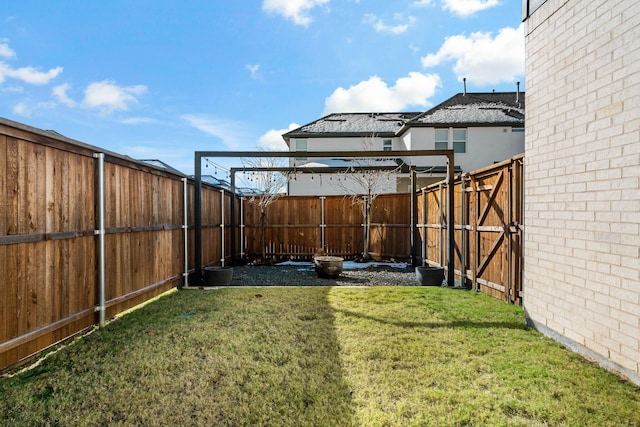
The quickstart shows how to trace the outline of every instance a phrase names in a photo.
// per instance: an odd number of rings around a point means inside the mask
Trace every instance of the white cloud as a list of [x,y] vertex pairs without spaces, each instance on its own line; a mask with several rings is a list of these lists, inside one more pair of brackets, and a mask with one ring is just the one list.
[[162,124],[162,122],[156,119],[145,117],[133,117],[121,120],[121,123],[126,124],[134,125],[143,124]]
[[[389,33],[394,34],[401,34],[407,31],[410,25],[411,25],[415,22],[415,18],[411,16],[408,18],[408,22],[403,24],[399,24],[394,26],[385,24],[384,21],[373,14],[366,14],[364,21],[372,26],[375,30],[377,32]],[[395,17],[396,20],[401,20],[402,16],[397,14]]]
[[70,89],[70,85],[68,83],[64,83],[64,84],[56,86],[52,89],[52,93],[53,97],[63,104],[69,107],[76,107],[76,102],[67,95],[67,91]]
[[51,102],[40,102],[35,105],[29,105],[24,102],[19,102],[18,104],[14,105],[13,110],[12,108],[13,113],[25,117],[30,117],[34,110],[45,109],[50,109],[55,108],[55,103]]
[[268,131],[259,138],[258,143],[258,150],[275,151],[284,151],[289,150],[283,138],[282,139],[282,135],[287,132],[299,127],[301,126],[295,123],[291,123],[288,128],[284,129],[272,129]]
[[260,64],[247,64],[245,67],[250,73],[252,79],[256,80],[260,80],[261,77],[259,73],[260,68]]
[[412,6],[417,7],[425,7],[430,6],[433,2],[433,0],[417,0],[419,1],[414,1],[412,4]]
[[23,93],[24,91],[24,87],[20,86],[8,86],[6,87],[0,87],[0,92],[6,92],[19,93]]
[[63,71],[62,67],[53,68],[45,72],[40,71],[31,66],[19,68],[13,68],[3,62],[0,62],[0,84],[8,77],[23,81],[23,82],[36,85],[42,85],[47,84],[58,76]]
[[437,53],[428,55],[422,58],[422,65],[427,68],[436,66],[448,61],[454,61],[453,70],[460,81],[465,76],[472,84],[483,85],[494,84],[502,82],[513,82],[517,76],[524,75],[525,52],[524,47],[524,28],[522,23],[517,29],[507,27],[500,30],[496,37],[492,39],[492,34],[479,32],[473,33],[468,37],[464,35],[457,35],[447,38]]
[[441,78],[436,74],[425,74],[418,72],[411,72],[408,77],[401,78],[396,81],[394,86],[389,86],[378,77],[374,76],[346,89],[339,87],[325,101],[325,114],[337,112],[379,112],[402,111],[409,106],[427,107],[431,104],[428,99],[433,96],[437,88],[441,86]]
[[24,102],[20,102],[13,107],[13,113],[21,116],[28,117],[30,116],[31,112],[31,111]]
[[14,51],[9,47],[6,39],[0,39],[0,57],[9,58],[14,58],[16,55]]
[[[0,83],[3,83],[6,78],[11,78],[19,80],[29,84],[39,85],[43,85],[47,84],[58,76],[63,70],[63,68],[59,66],[43,72],[34,67],[31,66],[16,68],[10,66],[4,62],[0,61]],[[0,57],[10,59],[17,57],[15,51],[9,47],[7,39],[0,39]]]
[[500,0],[443,0],[444,3],[443,8],[450,11],[459,16],[468,16],[480,11],[496,6],[500,4]]
[[314,20],[307,14],[313,8],[330,2],[330,0],[264,0],[262,6],[263,10],[269,13],[275,13],[293,21],[296,25],[307,26]]
[[144,94],[147,90],[147,86],[140,85],[124,87],[118,86],[113,82],[109,80],[91,83],[85,90],[85,96],[82,104],[90,108],[100,108],[105,112],[109,113],[118,110],[127,111],[129,108],[129,104],[138,102],[137,96]]
[[247,139],[242,130],[246,127],[244,124],[234,121],[220,118],[204,114],[185,114],[180,117],[189,123],[193,127],[209,135],[220,139],[226,146],[232,150],[239,150],[247,147]]

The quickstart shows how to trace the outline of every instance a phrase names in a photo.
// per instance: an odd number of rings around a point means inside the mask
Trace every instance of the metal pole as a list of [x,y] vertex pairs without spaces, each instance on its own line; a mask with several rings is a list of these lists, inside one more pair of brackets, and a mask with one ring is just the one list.
[[195,153],[194,176],[194,214],[195,218],[194,247],[194,261],[195,265],[194,282],[196,284],[202,284],[202,219],[202,191],[201,168],[201,154],[197,152]]
[[221,226],[221,264],[224,268],[225,264],[225,223],[224,200],[225,194],[224,190],[220,190],[221,196],[221,223],[220,228]]
[[232,266],[236,264],[236,237],[235,233],[236,221],[235,215],[236,209],[236,202],[235,179],[235,173],[231,173],[231,184],[230,191],[231,189],[230,200],[230,226],[231,230],[230,235],[230,241],[231,263]]
[[364,211],[363,236],[363,259],[367,260],[369,242],[368,241],[368,210],[367,205],[368,201],[367,196],[363,196],[364,201],[363,205]]
[[454,285],[454,273],[455,239],[455,221],[454,204],[455,200],[454,195],[454,183],[455,179],[454,160],[454,154],[452,153],[447,156],[448,178],[448,205],[447,210],[448,218],[447,222],[448,228],[448,276],[447,278],[448,286],[453,287]]
[[416,238],[417,228],[417,211],[416,172],[416,166],[411,166],[410,180],[411,182],[411,197],[410,201],[411,209],[410,244],[410,248],[411,266],[413,267],[417,266],[416,258],[417,258]]
[[439,236],[439,245],[438,250],[439,248],[438,254],[439,256],[438,261],[440,266],[444,266],[444,259],[443,255],[444,251],[443,247],[444,243],[443,234],[443,230],[444,226],[442,218],[443,214],[443,202],[444,204],[443,195],[443,187],[442,183],[439,183],[439,213],[438,222],[439,230],[438,228]]
[[186,178],[182,178],[183,186],[183,227],[184,255],[184,286],[187,287],[188,285],[188,275],[189,271],[188,266],[188,179]]
[[466,288],[466,256],[468,252],[466,249],[467,234],[466,225],[466,197],[465,178],[463,174],[461,177],[461,252],[461,286]]
[[245,198],[241,196],[240,201],[240,226],[239,224],[240,230],[240,251],[241,263],[243,259],[244,261],[244,254],[245,256],[244,250],[245,246],[244,237],[244,230],[245,226],[244,221],[244,202]]
[[325,247],[325,230],[326,226],[325,221],[325,201],[326,197],[325,196],[321,196],[320,198],[321,202],[321,223],[320,227],[321,231],[321,247],[324,251]]
[[426,254],[427,242],[426,226],[427,216],[427,205],[425,189],[423,187],[422,192],[422,207],[423,205],[422,214],[422,222],[421,226],[422,232],[422,243],[421,247],[422,251],[422,266],[425,266],[426,262],[427,252]]
[[99,314],[99,326],[104,328],[106,321],[106,284],[105,261],[105,178],[104,167],[105,157],[104,153],[95,153],[93,157],[98,159],[98,181],[97,185],[98,195],[98,227],[95,233],[98,237],[98,303],[97,310]]

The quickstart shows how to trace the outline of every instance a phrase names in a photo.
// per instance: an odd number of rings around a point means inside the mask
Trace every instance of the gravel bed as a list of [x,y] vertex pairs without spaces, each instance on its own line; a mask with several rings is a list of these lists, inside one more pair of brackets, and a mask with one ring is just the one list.
[[413,267],[401,268],[382,266],[372,266],[362,269],[344,270],[340,276],[334,279],[317,278],[313,264],[294,266],[248,266],[234,267],[232,286],[411,286],[418,285]]

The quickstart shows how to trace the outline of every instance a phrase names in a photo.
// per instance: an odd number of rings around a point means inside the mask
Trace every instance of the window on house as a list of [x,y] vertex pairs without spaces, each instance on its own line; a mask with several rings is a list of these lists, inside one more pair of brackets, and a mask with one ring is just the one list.
[[444,150],[448,149],[448,142],[449,130],[447,129],[435,129],[435,149],[438,150]]
[[[295,142],[295,151],[298,152],[304,151],[304,152],[308,151],[307,148],[307,140],[305,139],[297,139]],[[305,157],[297,157],[296,160],[303,161],[308,159]]]
[[466,145],[467,133],[466,129],[453,129],[453,147],[454,153],[466,153]]
[[392,140],[390,139],[384,139],[383,142],[383,151],[392,151]]

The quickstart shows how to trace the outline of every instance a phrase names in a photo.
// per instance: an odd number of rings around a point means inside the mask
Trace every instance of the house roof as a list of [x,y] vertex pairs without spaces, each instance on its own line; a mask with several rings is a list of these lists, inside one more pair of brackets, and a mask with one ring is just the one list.
[[440,104],[414,118],[414,119],[407,123],[407,127],[415,126],[470,125],[480,126],[485,125],[524,125],[524,107],[525,97],[523,92],[491,92],[489,93],[459,93]]
[[396,132],[407,122],[421,114],[418,112],[393,112],[389,113],[336,113],[330,114],[310,123],[283,134],[283,138],[288,142],[290,138],[321,137],[337,137],[344,136],[348,137],[369,136],[373,135],[380,136],[395,136]]
[[338,113],[330,114],[282,135],[288,145],[291,138],[338,137],[365,137],[374,135],[378,137],[392,137],[401,134],[410,127],[420,127],[463,126],[467,125],[482,126],[497,125],[524,126],[524,92],[491,92],[487,93],[459,93],[427,111],[422,113],[410,112],[364,113]]
[[[231,186],[229,182],[211,175],[201,175],[201,179],[202,183],[204,183],[217,187],[229,190]],[[189,177],[193,179],[195,179],[195,175],[190,175]]]
[[164,170],[173,174],[180,175],[184,175],[182,172],[176,169],[164,162],[158,159],[140,159],[137,161],[143,162]]

